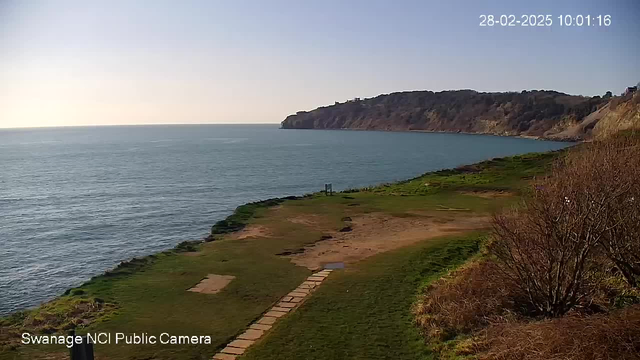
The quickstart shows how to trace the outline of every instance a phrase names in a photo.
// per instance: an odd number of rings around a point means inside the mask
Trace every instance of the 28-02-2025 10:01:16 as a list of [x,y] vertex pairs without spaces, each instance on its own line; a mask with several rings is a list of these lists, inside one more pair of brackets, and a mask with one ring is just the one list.
[[550,15],[525,15],[517,16],[512,14],[494,15],[487,15],[483,14],[479,16],[480,21],[479,26],[484,27],[491,27],[495,26],[508,27],[513,27],[517,26],[526,27],[549,27],[557,24],[558,25],[564,27],[576,26],[579,27],[609,27],[612,23],[611,15],[560,15],[556,16]]

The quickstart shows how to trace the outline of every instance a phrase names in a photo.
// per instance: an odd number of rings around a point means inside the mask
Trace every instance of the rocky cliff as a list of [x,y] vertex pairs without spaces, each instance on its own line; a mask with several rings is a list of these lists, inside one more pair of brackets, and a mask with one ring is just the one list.
[[283,129],[350,129],[373,130],[414,131],[457,132],[579,140],[588,139],[599,133],[604,134],[619,128],[640,126],[639,94],[610,98],[575,96],[553,91],[530,91],[502,93],[483,93],[470,90],[436,92],[426,91],[402,92],[382,95],[367,99],[356,99],[308,111],[301,111],[286,118],[282,123]]
[[554,139],[588,139],[592,138],[599,139],[605,138],[619,131],[633,128],[640,129],[640,93],[636,92],[612,98],[603,105],[593,112],[579,121],[572,122],[558,133],[547,134],[547,137]]

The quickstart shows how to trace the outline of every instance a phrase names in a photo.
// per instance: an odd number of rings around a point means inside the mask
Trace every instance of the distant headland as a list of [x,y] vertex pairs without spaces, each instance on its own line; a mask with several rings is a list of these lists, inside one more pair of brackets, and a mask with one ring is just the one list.
[[613,96],[609,91],[603,96],[586,97],[545,90],[486,93],[469,90],[443,91],[439,92],[425,91],[398,92],[365,99],[358,98],[308,111],[300,111],[281,122],[282,129],[345,129],[401,131],[455,132],[530,137],[543,139],[580,141],[603,137],[611,133],[640,125],[640,95],[635,87],[630,87],[620,96]]

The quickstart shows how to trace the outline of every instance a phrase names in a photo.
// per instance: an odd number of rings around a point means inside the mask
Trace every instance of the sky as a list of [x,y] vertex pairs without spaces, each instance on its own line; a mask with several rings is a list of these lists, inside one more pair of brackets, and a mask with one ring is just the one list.
[[[0,0],[0,128],[96,125],[222,123],[279,123],[289,114],[355,98],[365,98],[396,91],[472,89],[480,91],[513,91],[547,89],[588,96],[601,95],[609,90],[616,94],[640,80],[640,0],[531,0],[527,1],[439,0],[323,0],[319,1],[281,0],[180,0]],[[497,16],[532,14],[553,15],[552,27],[479,27],[481,14]],[[560,27],[558,15],[611,15],[611,26]]]

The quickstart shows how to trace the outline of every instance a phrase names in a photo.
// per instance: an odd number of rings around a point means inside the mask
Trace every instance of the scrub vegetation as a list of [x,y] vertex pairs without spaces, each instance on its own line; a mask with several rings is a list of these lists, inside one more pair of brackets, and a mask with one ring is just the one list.
[[637,285],[640,278],[640,207],[636,201],[640,196],[640,138],[632,131],[606,140],[580,146],[557,160],[549,174],[534,180],[518,205],[500,212],[493,217],[493,230],[482,258],[447,276],[426,289],[416,307],[416,321],[428,340],[443,358],[521,359],[637,359],[640,355],[640,304],[640,290]]

